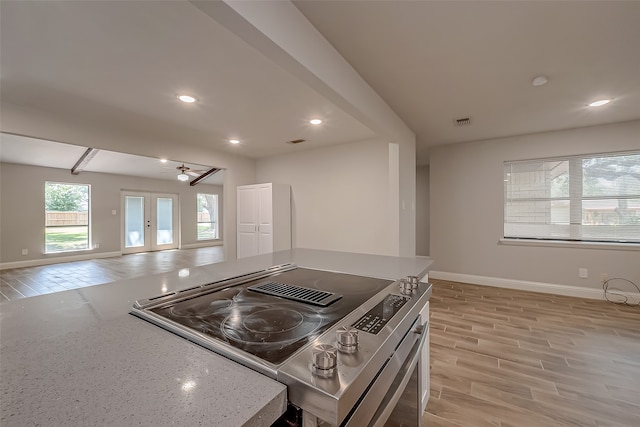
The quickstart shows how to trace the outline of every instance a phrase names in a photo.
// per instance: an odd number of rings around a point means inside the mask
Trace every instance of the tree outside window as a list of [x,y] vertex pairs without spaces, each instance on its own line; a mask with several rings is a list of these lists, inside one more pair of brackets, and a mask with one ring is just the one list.
[[217,239],[219,238],[218,221],[218,195],[214,194],[209,194],[197,193],[197,240],[206,240]]
[[85,184],[73,184],[45,182],[45,253],[85,250],[90,248],[89,216],[90,200],[90,186]]

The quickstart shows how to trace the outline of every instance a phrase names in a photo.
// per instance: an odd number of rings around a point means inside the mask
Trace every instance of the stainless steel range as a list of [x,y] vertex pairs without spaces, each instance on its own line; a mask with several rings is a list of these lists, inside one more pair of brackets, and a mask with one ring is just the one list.
[[[430,286],[413,276],[394,281],[298,267],[293,264],[285,264],[260,271],[136,302],[131,313],[288,385],[289,409],[280,421],[282,425],[314,426],[318,425],[345,426],[385,425],[395,418],[394,410],[406,396],[416,394],[418,401],[409,403],[409,407],[415,407],[416,420],[403,425],[419,425],[421,407],[419,403],[420,385],[417,364],[427,331],[428,319],[421,319],[420,311],[428,301],[431,291]],[[418,389],[415,393],[406,385],[412,380]]]

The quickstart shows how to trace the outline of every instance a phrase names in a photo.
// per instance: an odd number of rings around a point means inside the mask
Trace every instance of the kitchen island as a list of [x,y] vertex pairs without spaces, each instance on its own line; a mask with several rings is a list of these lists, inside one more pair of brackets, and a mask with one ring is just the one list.
[[0,421],[1,426],[48,425],[155,425],[269,426],[284,412],[287,399],[285,386],[280,383],[129,314],[134,301],[290,262],[300,266],[391,279],[412,275],[424,276],[432,261],[428,258],[401,258],[301,249],[295,249],[276,253],[84,288],[9,302],[0,306],[0,386],[2,394]]

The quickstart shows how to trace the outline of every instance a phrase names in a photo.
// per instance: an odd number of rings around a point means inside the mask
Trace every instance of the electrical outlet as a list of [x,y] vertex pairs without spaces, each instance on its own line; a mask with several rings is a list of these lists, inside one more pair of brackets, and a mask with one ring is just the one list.
[[578,273],[580,278],[588,278],[588,269],[586,268],[579,268]]
[[94,249],[96,249],[100,248],[100,243],[95,243],[94,245]]
[[608,273],[602,273],[601,276],[601,283],[604,284],[609,278]]
[[28,249],[22,249],[22,252],[21,252],[23,256],[28,255]]

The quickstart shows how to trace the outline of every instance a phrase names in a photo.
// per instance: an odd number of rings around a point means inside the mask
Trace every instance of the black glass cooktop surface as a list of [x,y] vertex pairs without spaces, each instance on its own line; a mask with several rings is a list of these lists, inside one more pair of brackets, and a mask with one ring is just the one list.
[[[387,280],[309,269],[298,268],[243,284],[203,294],[178,302],[164,304],[150,310],[156,314],[179,324],[277,365],[283,362],[296,351],[391,283]],[[280,288],[294,289],[294,299],[265,294],[248,288],[266,284],[273,288],[274,283]],[[336,294],[324,301],[330,301],[325,307],[312,302],[308,303],[299,301],[301,295],[309,294],[313,290]]]

